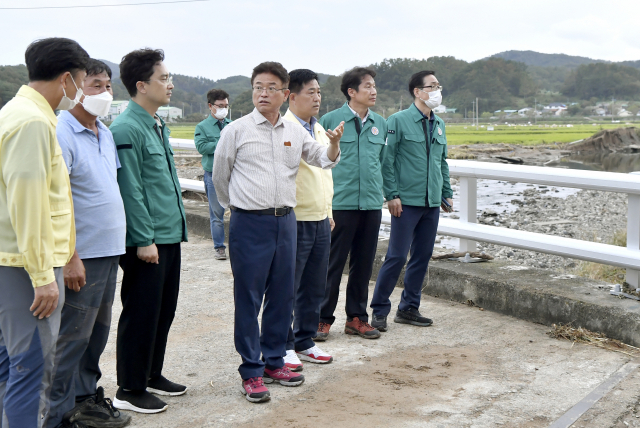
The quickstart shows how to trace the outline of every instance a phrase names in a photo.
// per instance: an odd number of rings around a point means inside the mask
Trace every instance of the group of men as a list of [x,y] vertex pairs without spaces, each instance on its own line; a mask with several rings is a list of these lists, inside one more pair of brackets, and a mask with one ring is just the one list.
[[[167,126],[156,111],[169,102],[174,87],[161,50],[140,49],[123,56],[119,75],[132,100],[108,129],[98,118],[107,115],[113,98],[110,67],[93,58],[72,39],[52,38],[34,41],[24,53],[30,81],[0,111],[0,294],[0,427],[121,427],[132,419],[120,409],[155,414],[169,407],[157,395],[183,395],[188,388],[162,376],[167,337],[176,311],[180,280],[181,243],[187,240],[186,219]],[[410,252],[402,298],[394,321],[424,327],[432,322],[419,313],[420,291],[433,247],[442,197],[451,205],[444,123],[431,111],[439,104],[441,87],[432,71],[416,73],[408,84],[416,103],[386,120],[369,109],[376,102],[375,71],[358,67],[344,74],[341,89],[347,99],[344,106],[316,120],[322,101],[318,75],[307,69],[288,71],[278,62],[265,62],[254,68],[251,81],[255,111],[233,122],[228,119],[229,94],[216,88],[207,94],[211,116],[197,126],[194,138],[202,157],[206,193],[209,199],[215,259],[226,259],[224,211],[230,208],[229,253],[234,279],[235,345],[240,357],[241,392],[253,403],[271,399],[265,382],[297,387],[304,382],[302,361],[328,364],[334,359],[314,343],[327,339],[336,308],[343,269],[349,257],[345,333],[376,339],[387,327],[391,293]],[[97,385],[101,375],[99,360],[108,339],[118,266],[123,270],[121,290],[122,307],[116,341],[118,390],[112,402]],[[384,196],[393,218],[389,249],[374,290],[371,325],[367,313],[368,289],[377,243]],[[283,117],[279,110],[287,99],[290,107]],[[262,307],[261,328],[257,318]]]
[[[410,252],[411,256],[404,279],[405,287],[394,322],[428,327],[433,322],[419,313],[421,289],[435,240],[441,204],[452,206],[444,122],[431,111],[441,103],[441,88],[432,70],[413,74],[408,87],[416,103],[386,120],[369,109],[376,103],[375,71],[357,66],[343,75],[341,89],[348,101],[342,107],[316,119],[321,103],[321,91],[317,74],[304,68],[288,72],[280,63],[266,62],[254,68],[251,80],[255,111],[233,122],[227,121],[228,93],[216,88],[207,94],[212,115],[198,125],[194,136],[205,171],[205,188],[210,201],[211,231],[217,258],[225,258],[223,218],[225,208],[230,208],[229,240],[231,264],[234,277],[235,321],[235,346],[243,361],[239,369],[243,382],[241,390],[251,402],[269,401],[270,395],[265,385],[276,382],[286,386],[298,386],[304,382],[302,361],[325,364],[334,359],[314,343],[327,340],[335,315],[343,271],[349,258],[349,276],[346,289],[346,316],[345,333],[373,340],[388,328],[387,317],[391,309],[390,297]],[[373,319],[369,324],[367,309],[369,281],[371,277],[385,197],[393,219],[388,252],[380,272],[372,301]],[[288,98],[289,108],[283,117],[279,110]],[[257,317],[262,305],[262,331]],[[292,312],[291,319],[281,316]]]

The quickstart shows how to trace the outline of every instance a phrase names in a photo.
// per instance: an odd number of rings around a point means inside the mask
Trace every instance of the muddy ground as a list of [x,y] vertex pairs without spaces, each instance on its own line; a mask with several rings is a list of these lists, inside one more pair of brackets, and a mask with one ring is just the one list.
[[[419,328],[391,323],[390,330],[377,340],[366,340],[345,335],[340,327],[345,322],[343,293],[338,307],[337,318],[328,340],[320,346],[335,357],[335,362],[328,365],[305,364],[306,383],[296,388],[271,386],[272,402],[261,404],[250,404],[239,392],[240,379],[237,370],[240,359],[233,346],[233,317],[232,276],[229,262],[212,260],[213,246],[210,241],[194,237],[183,248],[181,291],[176,318],[170,334],[164,373],[169,379],[189,385],[186,396],[168,398],[169,410],[159,415],[133,415],[132,427],[226,427],[230,426],[345,427],[546,427],[629,360],[627,355],[547,337],[549,328],[444,300],[423,296],[422,311],[436,321],[431,328]],[[117,295],[110,338],[102,362],[104,376],[101,383],[110,397],[115,393],[115,335],[121,306]],[[626,411],[638,405],[639,390],[631,390],[625,402],[614,401],[598,417],[598,424],[584,427],[604,427],[601,421],[627,417],[634,424],[634,414]],[[401,290],[395,290],[391,303],[397,304]],[[638,372],[630,376],[640,379]]]

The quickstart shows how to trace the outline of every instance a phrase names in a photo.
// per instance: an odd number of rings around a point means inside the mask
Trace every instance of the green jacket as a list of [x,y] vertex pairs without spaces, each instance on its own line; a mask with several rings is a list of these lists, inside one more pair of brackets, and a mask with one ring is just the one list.
[[[423,207],[427,205],[425,200],[428,192],[428,207],[440,207],[442,197],[451,198],[453,194],[450,184],[449,169],[447,162],[447,146],[445,124],[436,114],[432,134],[430,136],[429,155],[427,155],[426,141],[423,127],[421,122],[424,116],[413,103],[408,109],[396,113],[388,118],[387,150],[383,164],[384,190],[385,198],[390,201],[395,195],[399,196],[403,205],[418,206]],[[429,125],[427,120],[427,132],[429,132]]]
[[371,111],[359,135],[356,129],[356,120],[360,120],[353,113],[346,102],[341,108],[323,115],[319,122],[326,129],[335,129],[341,121],[345,122],[343,135],[340,141],[340,148],[341,152],[340,161],[332,170],[334,187],[333,210],[380,210],[383,204],[381,163],[386,151],[385,139],[387,134],[387,124],[383,117]]
[[[212,172],[214,153],[220,137],[221,130],[218,124],[218,120],[211,115],[210,115],[196,126],[194,138],[195,144],[198,151],[202,156],[202,160],[201,162],[204,170],[208,172]],[[225,126],[232,121],[227,118],[222,121]]]
[[181,190],[173,158],[173,151],[169,143],[169,130],[161,119],[162,140],[158,133],[159,129],[155,119],[132,100],[125,111],[116,118],[110,128],[115,141],[121,166],[117,175],[119,186],[125,209],[127,226],[126,246],[143,247],[153,244],[170,244],[187,241],[187,233],[186,218],[182,201]]

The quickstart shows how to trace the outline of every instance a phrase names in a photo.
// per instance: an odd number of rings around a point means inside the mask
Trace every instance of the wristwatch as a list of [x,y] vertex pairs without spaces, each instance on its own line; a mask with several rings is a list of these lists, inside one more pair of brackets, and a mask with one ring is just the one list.
[[395,195],[391,198],[394,199],[398,199],[401,197],[399,195]]

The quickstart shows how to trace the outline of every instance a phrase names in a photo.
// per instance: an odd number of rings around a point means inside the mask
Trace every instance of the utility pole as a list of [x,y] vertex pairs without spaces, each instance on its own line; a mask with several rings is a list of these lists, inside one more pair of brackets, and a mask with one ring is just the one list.
[[534,124],[537,125],[537,100],[534,96]]
[[475,105],[476,107],[476,130],[478,130],[479,122],[479,111],[478,102],[478,98],[476,97]]
[[612,96],[611,111],[611,118],[613,124],[614,122],[614,99]]
[[402,104],[403,98],[402,94],[400,98],[400,102],[399,111],[403,110],[402,109]]

